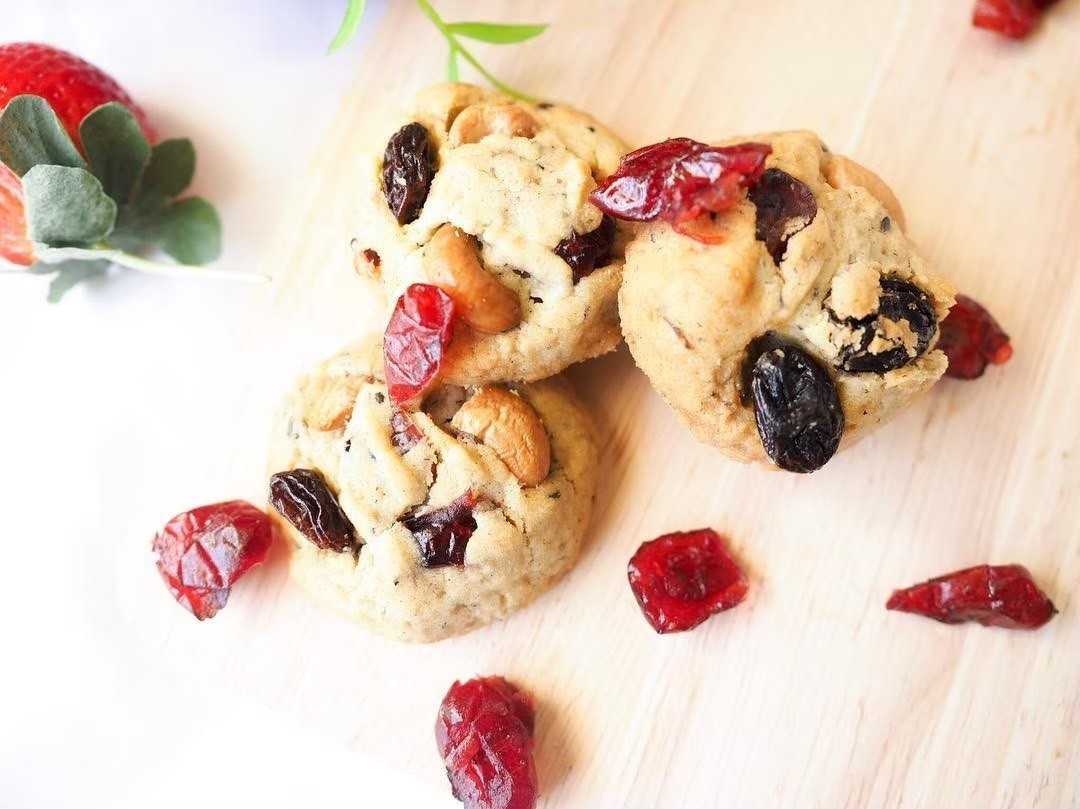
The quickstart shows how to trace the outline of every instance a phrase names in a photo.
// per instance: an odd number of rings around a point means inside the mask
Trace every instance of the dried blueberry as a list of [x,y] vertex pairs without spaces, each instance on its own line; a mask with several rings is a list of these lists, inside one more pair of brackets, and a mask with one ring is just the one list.
[[591,232],[583,234],[574,233],[560,242],[553,251],[568,264],[572,270],[574,284],[595,270],[605,266],[609,263],[616,230],[614,219],[605,214],[600,225]]
[[763,242],[777,265],[782,261],[789,239],[810,224],[816,215],[818,208],[816,200],[810,188],[799,180],[779,169],[770,168],[763,173],[760,179],[748,192],[748,198],[756,205],[756,238]]
[[384,193],[389,207],[400,225],[408,224],[417,218],[427,198],[437,165],[437,153],[425,127],[419,123],[413,122],[403,127],[390,138],[384,153],[382,177]]
[[749,365],[749,387],[752,397],[758,431],[766,452],[776,465],[788,471],[804,473],[813,471],[824,465],[836,452],[844,429],[844,416],[836,387],[825,368],[805,351],[773,334],[768,334],[753,343],[746,361]]
[[[850,373],[884,373],[902,367],[925,353],[937,329],[937,318],[933,303],[927,294],[915,285],[895,277],[883,277],[880,282],[881,290],[878,312],[862,319],[846,321],[851,328],[861,334],[859,342],[842,350],[838,358],[841,369]],[[888,320],[895,324],[905,324],[917,340],[913,351],[897,336],[891,336],[886,328]],[[870,350],[875,342],[889,346],[875,352]]]
[[342,552],[350,549],[355,544],[355,532],[354,527],[320,473],[312,469],[296,469],[274,474],[270,480],[270,500],[273,507],[301,533],[320,549]]

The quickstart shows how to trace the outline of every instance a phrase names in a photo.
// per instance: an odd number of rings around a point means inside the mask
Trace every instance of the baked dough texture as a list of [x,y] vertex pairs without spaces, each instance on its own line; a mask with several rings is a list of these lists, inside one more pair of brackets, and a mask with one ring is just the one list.
[[[729,142],[758,141],[773,146],[766,168],[778,168],[807,185],[817,200],[817,213],[809,223],[791,237],[778,265],[755,233],[756,207],[748,198],[715,222],[725,236],[720,244],[706,244],[678,233],[662,221],[641,225],[625,250],[626,262],[619,304],[624,334],[635,360],[664,399],[698,437],[739,461],[770,463],[758,435],[753,407],[743,396],[742,368],[749,343],[770,330],[798,344],[828,368],[838,388],[846,423],[841,449],[894,415],[943,376],[948,361],[936,345],[936,330],[924,354],[886,373],[850,373],[841,369],[843,353],[863,336],[850,324],[876,312],[884,277],[913,283],[929,297],[939,323],[954,302],[954,288],[933,272],[903,230],[903,217],[893,196],[877,188],[878,197],[837,170],[840,164],[813,132],[796,131],[733,139]],[[916,341],[905,323],[882,320],[869,350],[884,351],[902,344],[914,357]],[[874,174],[864,184],[880,183]]]
[[[384,292],[388,311],[410,283],[436,283],[424,266],[424,249],[440,226],[448,223],[479,239],[482,264],[519,297],[522,323],[502,334],[482,334],[460,325],[447,355],[441,379],[453,384],[535,381],[560,372],[571,364],[608,352],[621,342],[616,300],[622,273],[622,225],[610,263],[575,282],[571,267],[553,251],[564,238],[593,231],[601,224],[601,212],[587,200],[596,183],[614,170],[626,148],[616,136],[588,115],[560,104],[526,104],[480,87],[457,83],[435,85],[419,93],[405,114],[382,128],[363,159],[354,228],[358,271],[375,279]],[[402,226],[389,209],[383,189],[383,149],[393,133],[409,122],[421,123],[438,149],[438,167],[419,218]],[[497,126],[473,142],[462,142],[454,123],[500,108],[524,115],[536,125],[530,136],[508,134]],[[379,261],[364,260],[365,251],[374,251]]]
[[[381,345],[374,339],[347,348],[314,369],[291,392],[275,426],[269,472],[304,468],[319,470],[356,529],[359,551],[320,550],[271,508],[288,537],[290,575],[319,602],[385,636],[405,641],[428,642],[458,635],[508,615],[548,589],[572,566],[578,555],[591,513],[597,475],[597,446],[591,419],[565,380],[558,377],[512,389],[538,413],[550,440],[551,462],[549,475],[535,486],[524,487],[490,447],[450,427],[452,411],[471,391],[447,387],[428,397],[441,403],[410,415],[423,438],[402,454],[392,443],[392,406],[382,379]],[[448,505],[469,490],[481,498],[473,513],[477,526],[467,544],[463,566],[423,567],[417,542],[401,520]]]

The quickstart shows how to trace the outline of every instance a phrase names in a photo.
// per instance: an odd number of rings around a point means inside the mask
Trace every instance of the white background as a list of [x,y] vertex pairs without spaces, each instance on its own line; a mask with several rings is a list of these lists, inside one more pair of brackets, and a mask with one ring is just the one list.
[[[193,505],[241,496],[261,502],[262,475],[231,460],[242,449],[263,442],[270,404],[252,407],[252,388],[265,388],[271,402],[283,375],[274,362],[288,362],[290,341],[318,341],[317,325],[271,324],[266,288],[152,279],[126,271],[72,292],[60,306],[46,305],[44,279],[0,275],[0,503],[4,516],[0,576],[3,649],[0,667],[0,807],[277,806],[430,807],[457,805],[447,791],[432,795],[385,763],[329,744],[295,716],[221,692],[171,662],[200,650],[174,627],[190,620],[155,581],[148,547],[153,531],[171,515]],[[224,269],[254,269],[262,246],[283,223],[280,212],[351,82],[365,37],[332,58],[324,54],[342,14],[345,0],[178,0],[158,3],[133,0],[0,0],[0,41],[42,40],[73,51],[113,74],[145,108],[162,136],[192,136],[200,153],[195,190],[216,203],[225,225]],[[127,641],[131,610],[162,610],[161,643],[134,650]],[[229,609],[241,620],[245,593],[240,586]],[[369,22],[383,12],[383,3],[373,2]],[[214,633],[214,621],[194,628]]]

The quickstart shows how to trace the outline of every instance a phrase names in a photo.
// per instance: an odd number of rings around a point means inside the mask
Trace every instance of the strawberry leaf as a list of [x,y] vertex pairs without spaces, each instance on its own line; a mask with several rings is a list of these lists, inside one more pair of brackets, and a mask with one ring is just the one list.
[[12,98],[0,115],[0,160],[21,178],[36,165],[52,165],[83,169],[86,165],[67,132],[46,100],[38,96],[22,95]]
[[93,173],[101,182],[106,193],[120,204],[129,200],[151,156],[150,146],[132,112],[117,102],[111,102],[96,108],[84,118],[80,125],[80,136]]
[[360,24],[365,10],[366,0],[349,0],[345,16],[339,29],[329,47],[329,53],[333,53],[347,43],[355,34]]
[[153,147],[149,162],[143,175],[141,190],[143,194],[155,194],[168,198],[178,195],[190,185],[195,172],[196,156],[192,142],[187,138],[164,140]]
[[99,180],[84,169],[53,165],[36,165],[23,176],[29,239],[50,245],[63,244],[86,244],[100,242],[112,231],[117,215],[117,204],[105,193]]
[[155,241],[167,254],[183,264],[202,265],[213,261],[220,255],[222,238],[220,219],[212,205],[203,198],[193,197],[171,204],[156,217],[153,227]]
[[548,28],[548,24],[505,24],[481,22],[460,22],[447,25],[447,30],[455,35],[493,44],[511,44],[523,42],[536,37],[543,33]]

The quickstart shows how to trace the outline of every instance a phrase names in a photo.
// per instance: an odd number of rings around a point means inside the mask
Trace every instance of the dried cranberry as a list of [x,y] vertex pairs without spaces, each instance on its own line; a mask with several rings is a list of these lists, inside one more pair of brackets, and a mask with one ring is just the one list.
[[386,380],[391,399],[399,405],[415,400],[434,382],[441,367],[444,353],[452,338],[455,310],[452,298],[437,286],[412,283],[398,299],[385,332],[383,349]]
[[384,152],[382,176],[384,193],[389,207],[400,225],[408,224],[417,218],[427,198],[437,167],[437,153],[425,127],[421,123],[412,122],[403,127],[391,137]]
[[957,295],[955,304],[941,324],[938,347],[947,355],[949,363],[945,374],[951,377],[968,380],[980,377],[985,371],[988,364],[1004,364],[1012,357],[1013,351],[1009,338],[989,312],[977,302],[964,295]]
[[446,506],[426,513],[412,516],[402,520],[405,527],[413,534],[420,552],[422,564],[426,567],[436,567],[452,565],[463,566],[466,546],[477,526],[472,510],[480,500],[475,493],[468,491],[460,497]]
[[818,208],[816,200],[810,188],[801,181],[779,169],[771,168],[764,172],[759,181],[750,189],[748,197],[756,206],[756,238],[764,243],[775,263],[779,265],[786,251],[788,240],[811,223],[816,215]]
[[1017,39],[1024,38],[1034,30],[1044,10],[1057,0],[977,0],[973,15],[973,24],[977,27],[997,32],[1007,37]]
[[606,266],[610,261],[616,230],[614,219],[605,214],[599,226],[591,232],[583,234],[574,233],[561,241],[553,251],[568,264],[572,271],[574,284],[595,270]]
[[[937,317],[933,303],[925,292],[915,285],[894,277],[885,277],[880,280],[881,292],[877,313],[860,320],[849,320],[848,324],[852,329],[861,330],[862,337],[858,345],[847,347],[839,356],[840,367],[850,373],[872,372],[882,374],[906,365],[925,353],[937,328]],[[907,346],[900,344],[875,353],[870,350],[876,338],[888,341],[888,334],[882,321],[905,322],[917,340],[914,354],[909,353]]]
[[443,698],[435,725],[435,734],[438,750],[444,761],[454,797],[464,803],[465,809],[535,809],[538,797],[538,782],[533,757],[534,710],[529,696],[501,677],[491,676],[454,683]]
[[158,569],[176,600],[200,620],[213,617],[227,602],[231,585],[252,567],[264,561],[273,540],[273,526],[266,514],[246,501],[235,500],[201,507],[182,513],[171,519],[155,537],[152,544]]
[[1036,629],[1047,623],[1058,612],[1053,604],[1034,582],[1028,570],[1020,565],[991,566],[981,565],[945,575],[893,593],[886,605],[887,609],[918,614],[948,624],[975,622],[983,625],[1019,629]]
[[270,500],[275,509],[301,533],[317,547],[321,549],[343,552],[352,548],[355,542],[355,529],[321,474],[314,469],[295,469],[274,474],[270,480]]
[[743,192],[761,177],[766,157],[772,152],[767,144],[747,143],[725,147],[710,146],[687,138],[676,138],[636,150],[623,158],[617,170],[594,190],[590,198],[601,210],[617,218],[635,221],[664,220],[677,226],[707,213],[723,213],[736,205],[743,198]]
[[422,439],[423,435],[409,415],[399,409],[395,408],[390,416],[391,442],[400,454],[404,455]]
[[752,398],[759,435],[766,452],[776,465],[788,471],[804,473],[814,471],[824,465],[836,452],[844,430],[844,416],[836,386],[826,370],[804,350],[772,333],[767,333],[753,342],[749,348],[743,371],[745,388]]
[[661,634],[692,629],[714,614],[737,606],[746,596],[748,585],[744,574],[726,549],[723,538],[710,528],[695,531],[671,533],[642,544],[629,562],[628,571],[630,585],[646,619],[656,632]]

